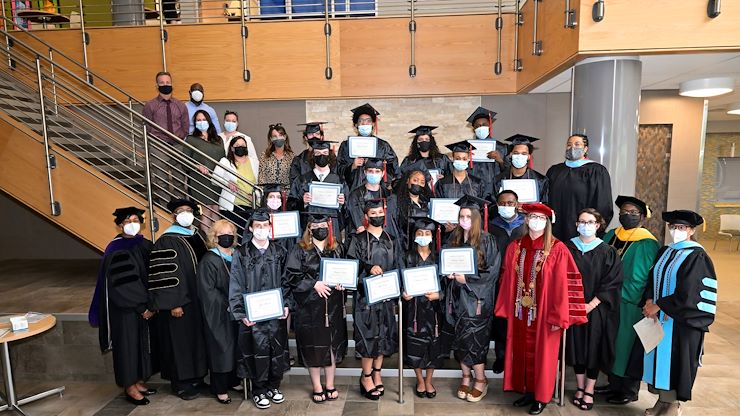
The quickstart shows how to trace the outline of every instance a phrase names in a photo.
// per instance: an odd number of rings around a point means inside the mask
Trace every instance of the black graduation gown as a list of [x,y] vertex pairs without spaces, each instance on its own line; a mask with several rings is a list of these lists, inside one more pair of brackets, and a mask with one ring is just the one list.
[[581,252],[571,240],[566,244],[582,276],[585,303],[589,303],[595,296],[602,302],[587,316],[588,320],[587,324],[573,326],[567,330],[566,351],[566,364],[571,365],[581,365],[589,369],[597,369],[604,373],[610,373],[613,366],[615,354],[615,342],[619,326],[621,291],[623,277],[622,272],[622,263],[616,251],[609,244],[602,242],[593,249],[585,253]]
[[363,278],[371,276],[370,270],[377,264],[385,272],[397,269],[397,262],[399,250],[398,244],[384,231],[378,239],[366,230],[359,234],[353,235],[349,240],[347,252],[347,258],[359,260],[360,264],[360,273],[353,312],[355,349],[361,356],[366,358],[382,356],[390,356],[398,350],[398,328],[395,318],[395,298],[371,305],[367,303],[366,293]]
[[381,187],[379,191],[370,191],[363,185],[351,191],[347,200],[345,212],[347,213],[346,228],[347,234],[355,234],[357,229],[361,226],[365,226],[364,221],[364,206],[366,201],[379,198],[386,198],[386,210],[385,208],[386,223],[384,228],[392,237],[397,238],[401,237],[398,225],[398,208],[397,197],[388,190]]
[[[487,195],[489,200],[492,201],[497,191],[494,187],[495,178],[503,172],[510,164],[506,156],[508,153],[508,146],[502,143],[498,142],[496,144],[496,150],[502,155],[504,162],[503,166],[492,160],[489,162],[473,162],[473,167],[468,169],[468,173],[479,178],[483,183],[484,195]],[[476,139],[469,140],[474,144]],[[485,140],[492,140],[490,137]]]
[[[466,275],[466,284],[461,284],[453,280],[448,279],[445,296],[446,310],[446,319],[448,323],[454,326],[454,336],[452,347],[456,359],[466,365],[470,366],[477,364],[485,363],[489,347],[495,287],[499,276],[501,265],[501,255],[493,237],[487,233],[481,230],[480,249],[483,261],[478,262],[478,273],[474,275]],[[466,243],[459,247],[470,247]],[[448,244],[445,248],[454,248]]]
[[[419,296],[407,301],[402,301],[403,311],[403,331],[404,341],[403,356],[404,364],[410,368],[438,368],[442,367],[444,360],[449,354],[449,339],[443,333],[444,315],[443,290],[440,294],[440,300],[430,301],[424,296]],[[433,251],[425,261],[415,250],[404,255],[402,268],[410,268],[428,266],[437,264],[437,256]],[[439,288],[444,288],[442,281]]]
[[469,195],[488,200],[490,200],[490,194],[487,193],[485,183],[478,177],[468,173],[465,179],[460,184],[455,178],[453,173],[443,178],[436,183],[434,193],[436,198],[460,198],[465,195]]
[[227,373],[232,371],[235,367],[236,352],[237,324],[234,320],[229,307],[229,290],[231,262],[224,259],[215,253],[209,251],[203,257],[198,266],[198,293],[203,313],[205,341],[208,353],[209,368],[211,372],[220,373]]
[[118,386],[127,387],[150,377],[153,372],[150,344],[150,334],[149,323],[140,315],[151,307],[146,285],[149,254],[153,246],[151,242],[141,236],[134,237],[135,242],[119,236],[108,245],[114,249],[102,259],[101,270],[105,278],[105,290],[101,293],[99,313],[100,331],[100,345],[103,352],[112,350],[115,380]]
[[[345,207],[349,193],[347,187],[344,182],[336,172],[332,169],[328,175],[324,178],[323,183],[342,184],[342,192],[345,196],[345,204],[340,206],[338,209],[312,206],[310,205],[304,206],[303,197],[304,193],[309,192],[309,187],[312,182],[319,182],[318,178],[312,169],[291,183],[291,188],[288,197],[288,209],[303,212],[310,212],[320,214],[327,214],[333,216],[332,223],[334,234],[338,239],[341,237],[341,232],[344,228],[344,219]],[[306,218],[301,219],[302,228],[305,229],[306,223]]]
[[[363,167],[352,169],[353,159],[349,157],[349,145],[347,139],[340,144],[337,156],[337,172],[342,178],[347,185],[350,191],[362,185],[365,180],[365,175]],[[376,158],[387,161],[386,169],[387,173],[387,182],[392,183],[401,176],[397,155],[389,143],[382,139],[377,138],[377,145]]]
[[345,292],[333,290],[327,299],[321,298],[313,287],[319,278],[320,258],[343,258],[343,247],[338,244],[335,250],[319,253],[317,248],[313,247],[307,251],[297,244],[288,255],[285,268],[284,289],[289,301],[298,349],[302,362],[308,367],[325,367],[331,365],[333,355],[335,364],[341,363],[346,355],[348,343],[345,308]]
[[299,155],[293,158],[289,171],[289,178],[291,184],[299,177],[311,171],[313,168],[309,163],[308,158],[310,154],[308,149],[304,149]]
[[425,167],[428,171],[434,169],[439,170],[442,175],[447,176],[452,173],[452,164],[449,158],[445,155],[442,154],[435,158],[422,158],[417,160],[413,160],[407,156],[400,165],[401,176],[405,176],[412,171],[419,168],[419,162],[423,161]]
[[535,180],[537,186],[539,198],[539,202],[546,204],[549,204],[549,181],[547,177],[536,171],[528,168],[525,173],[520,177],[514,176],[511,171],[511,166],[495,178],[494,190],[496,197],[502,189],[502,181],[505,179],[531,179]]
[[[153,305],[159,312],[156,316],[158,330],[162,378],[174,381],[182,381],[200,378],[206,375],[207,369],[206,349],[204,340],[202,315],[197,288],[197,269],[198,261],[206,251],[205,243],[197,231],[192,237],[170,232],[163,234],[156,242],[150,255],[148,287],[153,301]],[[171,315],[170,310],[180,306],[184,313],[182,317],[176,318]]]
[[[290,369],[288,339],[286,320],[274,319],[257,323],[250,328],[240,322],[238,338],[239,353],[237,375],[241,378],[248,378],[263,383],[267,383],[271,375],[282,374]],[[243,294],[283,288],[283,271],[286,259],[286,252],[280,245],[270,243],[263,255],[250,241],[234,252],[231,269],[231,278],[229,288],[229,298],[231,310],[235,319],[239,321],[247,317]],[[289,306],[284,296],[284,306]]]
[[[296,245],[299,238],[284,238],[272,240],[269,242],[272,244],[276,244],[282,246],[285,250],[288,254],[292,248]],[[241,240],[242,244],[249,243],[253,237],[253,233],[250,231],[248,226],[245,226],[243,231]],[[281,210],[276,211],[269,208],[264,208],[271,213],[282,212]]]
[[407,251],[411,249],[411,244],[414,240],[409,236],[414,230],[414,217],[425,216],[429,213],[428,201],[423,198],[419,197],[419,205],[406,196],[406,200],[401,200],[402,196],[397,198],[398,202],[397,218],[399,237],[402,251]]
[[[717,302],[717,278],[712,261],[702,247],[698,246],[692,248],[675,273],[675,289],[671,295],[661,297],[656,300],[655,291],[657,270],[661,263],[668,264],[677,258],[679,251],[673,250],[667,253],[669,245],[660,249],[654,265],[640,306],[644,306],[646,299],[652,299],[661,309],[660,318],[665,314],[673,320],[671,337],[667,332],[661,344],[667,343],[667,347],[659,355],[670,355],[667,359],[670,364],[669,386],[662,387],[656,384],[656,367],[661,371],[667,371],[666,366],[660,366],[656,351],[661,349],[661,345],[646,356],[639,338],[635,340],[627,371],[630,376],[640,379],[657,388],[676,391],[678,400],[685,401],[691,400],[692,389],[704,350],[704,337],[715,318]],[[666,267],[666,271],[659,284],[658,290],[662,294],[671,267]],[[652,369],[643,367],[649,360]],[[667,331],[665,321],[663,330]]]
[[549,205],[556,213],[556,222],[551,226],[555,237],[562,241],[566,241],[578,235],[576,227],[578,212],[585,208],[594,208],[602,215],[607,224],[611,221],[613,214],[613,202],[609,172],[602,164],[591,162],[577,168],[571,168],[562,163],[551,166],[548,170],[546,175],[549,180]]

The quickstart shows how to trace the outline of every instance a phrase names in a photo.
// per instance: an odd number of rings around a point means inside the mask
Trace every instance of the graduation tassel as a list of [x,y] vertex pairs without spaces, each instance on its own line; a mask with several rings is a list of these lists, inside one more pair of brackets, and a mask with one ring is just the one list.
[[441,226],[437,226],[436,235],[436,247],[438,252],[441,251]]
[[476,314],[477,316],[481,315],[481,301],[479,298],[477,301],[477,305]]
[[329,327],[328,309],[328,299],[325,299],[325,327]]
[[439,337],[438,324],[438,318],[436,314],[435,315],[435,328],[434,337],[437,338]]
[[387,161],[384,160],[383,163],[383,181],[385,185],[387,182]]
[[271,213],[270,215],[270,220],[271,234],[271,238],[273,242],[275,240],[274,233],[274,217]]
[[485,232],[488,232],[488,228],[489,208],[487,202],[485,205],[484,203],[484,228]]
[[388,219],[387,211],[386,198],[383,198],[383,202],[384,216],[384,228],[387,227],[387,217]]
[[531,171],[533,164],[532,156],[530,153],[528,160],[528,167]]
[[414,298],[415,307],[414,310],[413,332],[415,335],[417,332],[417,311],[418,307],[416,298]]
[[434,196],[435,198],[435,192],[434,188],[435,188],[431,180],[428,184],[433,198]]
[[333,221],[331,217],[329,217],[328,221],[329,247],[332,248],[334,244],[333,227]]
[[489,137],[493,138],[493,119],[491,113],[492,112],[488,112],[489,128]]
[[287,208],[286,206],[287,202],[286,192],[285,191],[281,191],[280,193],[281,195],[281,199],[282,203],[281,208],[282,206],[282,211],[285,212]]
[[469,146],[469,168],[471,168],[472,170],[473,164],[473,147],[471,146]]

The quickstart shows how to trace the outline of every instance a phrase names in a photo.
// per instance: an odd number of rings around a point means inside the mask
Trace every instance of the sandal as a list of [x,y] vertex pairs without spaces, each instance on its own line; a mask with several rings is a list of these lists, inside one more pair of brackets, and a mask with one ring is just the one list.
[[312,401],[317,404],[319,404],[324,403],[327,399],[327,397],[325,391],[322,391],[318,392],[313,392],[312,395]]
[[[594,395],[593,393],[589,393],[584,391],[584,398],[582,399],[581,399],[579,408],[584,411],[589,411],[593,409],[594,405],[593,398],[594,400]],[[586,396],[591,397],[592,401],[592,402],[589,403],[584,400],[585,398]]]
[[[377,384],[375,387],[380,394],[380,396],[383,396],[384,394],[384,385],[382,384]],[[380,368],[376,368],[372,367],[372,373],[378,372],[379,373],[380,373],[382,369]]]
[[466,399],[469,402],[478,402],[482,400],[486,396],[488,389],[488,382],[485,378],[481,380],[475,378],[475,383],[484,384],[483,390],[479,390],[476,388],[472,388]]
[[577,392],[585,393],[585,390],[581,388],[577,388],[576,392],[574,395],[572,400],[572,404],[580,408],[582,401],[582,397],[577,397],[575,396],[579,393]]
[[[457,397],[460,399],[465,400],[470,390],[470,386],[469,385],[465,385],[461,382],[457,390]],[[464,380],[471,380],[473,376],[469,375],[463,375],[462,378]]]
[[[381,394],[375,394],[379,393],[376,386],[371,389],[367,390],[362,383],[362,378],[360,380],[360,394],[366,398],[374,401],[380,398]],[[370,374],[362,374],[362,377],[370,378],[372,377],[372,370]]]
[[[332,388],[332,389],[325,388],[325,390],[324,392],[328,401],[333,401],[338,399],[339,397],[339,395],[336,388]],[[331,396],[335,393],[337,393],[337,395],[335,397]]]

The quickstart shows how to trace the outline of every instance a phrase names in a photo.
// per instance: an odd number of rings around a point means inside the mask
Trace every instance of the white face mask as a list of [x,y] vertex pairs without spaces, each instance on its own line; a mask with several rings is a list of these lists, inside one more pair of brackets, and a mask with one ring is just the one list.
[[596,224],[592,225],[586,224],[578,224],[577,229],[578,233],[582,236],[585,237],[590,237],[595,235],[596,233]]
[[516,207],[510,206],[498,206],[498,212],[500,216],[506,219],[513,218],[516,214]]
[[179,213],[176,217],[176,220],[179,225],[186,228],[191,226],[194,220],[194,214],[191,212],[187,211]]
[[267,201],[267,206],[273,210],[277,210],[281,207],[282,203],[281,199],[271,198],[270,197]]
[[526,166],[528,162],[529,157],[528,155],[514,154],[511,157],[512,165],[516,168],[520,169]]
[[132,223],[125,224],[123,227],[123,232],[127,235],[132,236],[136,236],[139,232],[142,224],[134,222],[130,222]]
[[432,237],[428,236],[416,236],[415,239],[416,244],[420,246],[425,247],[429,245],[432,241]]
[[537,218],[532,218],[528,220],[528,226],[530,230],[537,232],[544,230],[546,226],[547,221],[543,219]]
[[359,134],[366,137],[370,136],[372,133],[373,126],[371,125],[358,125],[357,129],[358,129]]
[[259,228],[257,229],[253,229],[253,236],[255,240],[259,241],[263,241],[268,240],[268,239],[270,235],[270,230],[268,229],[263,228]]
[[475,129],[475,134],[478,139],[484,139],[488,138],[489,134],[489,127],[487,126],[481,126]]
[[673,229],[668,231],[671,236],[674,244],[677,243],[687,240],[688,240],[689,236],[687,230],[679,230]]
[[224,129],[228,132],[230,133],[236,131],[237,127],[237,123],[235,122],[224,122]]
[[201,91],[197,90],[193,90],[190,95],[193,101],[197,102],[201,102],[203,100],[204,96],[204,95]]

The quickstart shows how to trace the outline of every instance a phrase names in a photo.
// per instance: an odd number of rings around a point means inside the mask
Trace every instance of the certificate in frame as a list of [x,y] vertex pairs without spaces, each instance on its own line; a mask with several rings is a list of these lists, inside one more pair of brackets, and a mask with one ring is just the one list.
[[377,137],[372,136],[368,137],[362,136],[348,136],[349,158],[375,158],[377,154]]
[[524,203],[535,202],[539,202],[539,195],[536,180],[532,179],[502,179],[501,190],[511,190],[517,193],[519,203],[520,202]]
[[357,278],[359,271],[359,260],[349,259],[321,258],[319,272],[319,280],[325,282],[328,286],[333,287],[340,283],[346,289],[357,289]]
[[271,221],[272,225],[271,230],[273,239],[295,238],[301,236],[301,229],[299,215],[299,211],[287,211],[285,212],[276,212],[271,214]]
[[439,260],[440,264],[439,273],[443,275],[448,275],[454,273],[469,275],[477,275],[477,256],[474,248],[470,247],[463,247],[459,248],[451,248],[440,250]]
[[413,268],[403,269],[402,272],[404,290],[407,295],[416,297],[417,296],[423,296],[427,293],[433,293],[441,291],[439,278],[437,265],[430,265]]
[[244,294],[245,307],[248,320],[254,322],[262,322],[282,317],[284,314],[284,303],[281,289],[273,289],[257,292]]
[[365,278],[364,283],[365,289],[366,291],[367,303],[371,305],[382,301],[399,297],[401,295],[400,288],[399,275],[398,270],[391,270],[381,275],[373,276]]
[[496,150],[497,141],[492,139],[472,139],[467,141],[475,148],[472,151],[472,158],[473,162],[481,163],[482,162],[486,163],[497,162],[493,159],[489,159],[487,155],[490,152]]
[[460,207],[454,203],[459,199],[457,198],[431,198],[429,202],[429,217],[433,220],[441,224],[445,224],[448,222],[452,224],[457,224],[459,220],[458,216],[459,216]]
[[309,205],[318,207],[338,209],[340,206],[338,200],[338,198],[342,191],[342,185],[340,184],[313,181],[309,186],[309,191],[312,199]]

